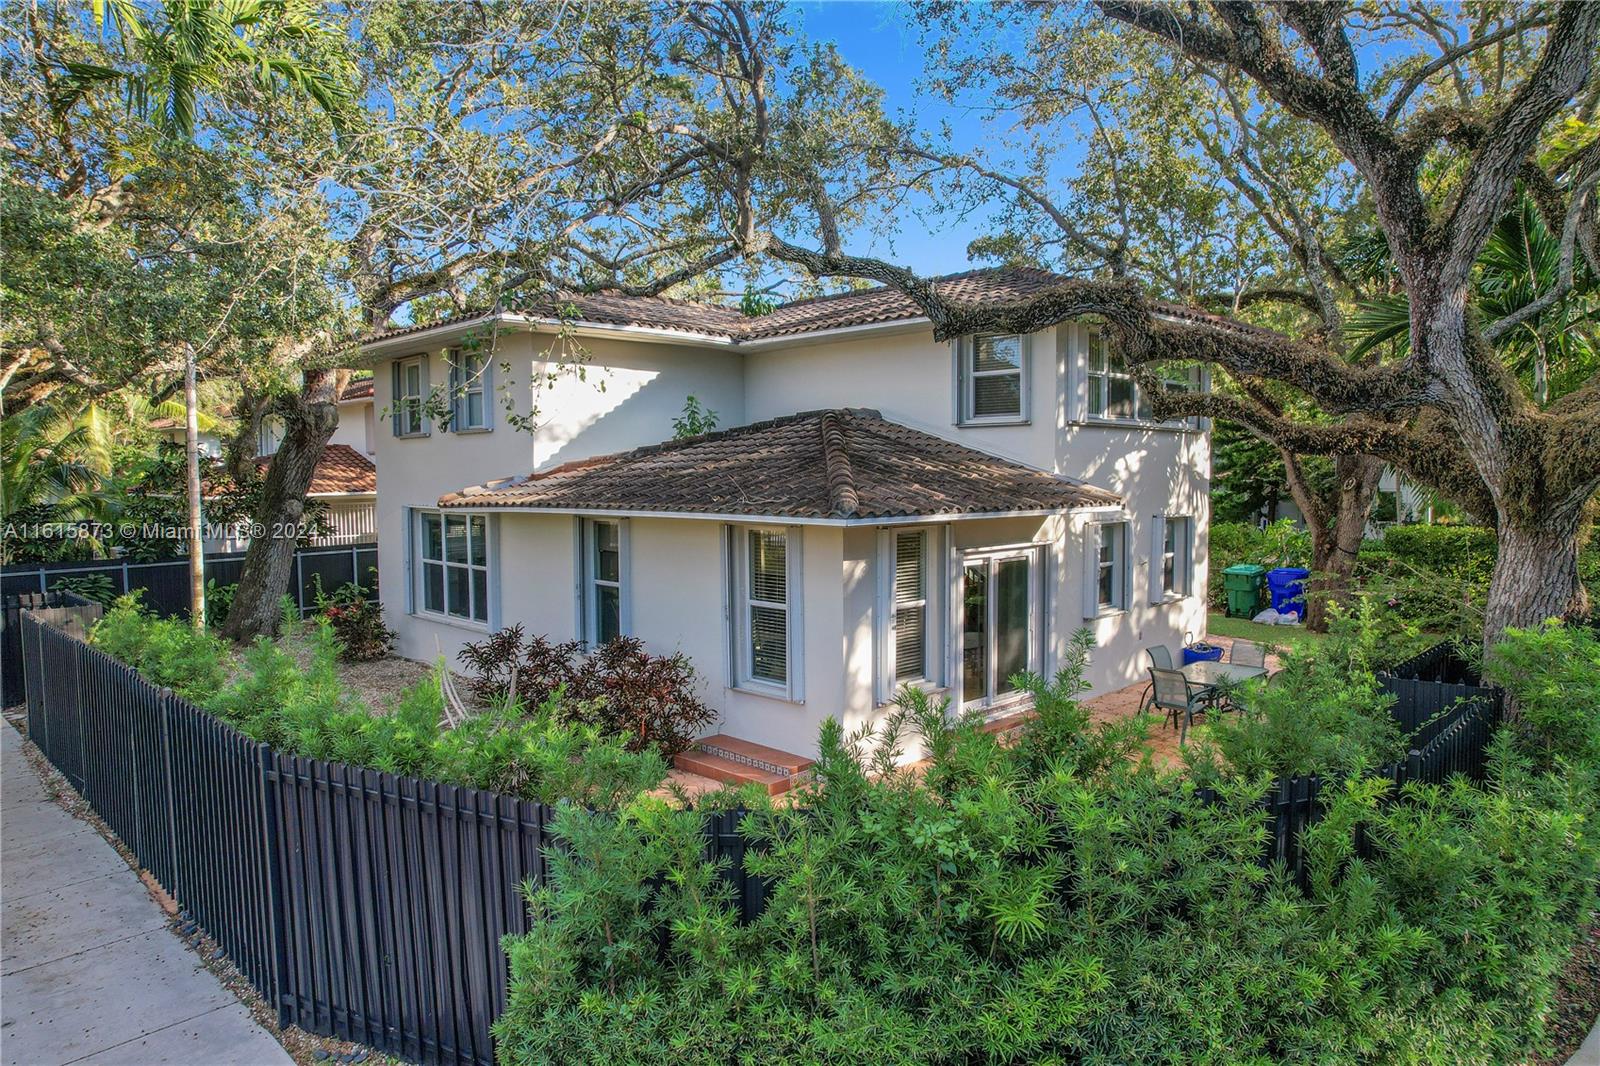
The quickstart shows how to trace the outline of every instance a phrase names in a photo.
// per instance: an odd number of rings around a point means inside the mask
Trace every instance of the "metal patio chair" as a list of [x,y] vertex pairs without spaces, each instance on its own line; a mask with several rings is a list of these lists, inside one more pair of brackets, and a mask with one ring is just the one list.
[[1241,640],[1234,640],[1229,656],[1229,662],[1235,665],[1265,669],[1267,653],[1265,646],[1253,642]]
[[[1144,650],[1150,659],[1151,666],[1160,669],[1175,669],[1170,649],[1166,645],[1149,646]],[[1142,695],[1138,713],[1144,713],[1151,705],[1153,697],[1153,683],[1147,683]]]
[[1195,715],[1210,709],[1210,690],[1205,687],[1196,686],[1180,670],[1153,668],[1150,671],[1154,693],[1154,708],[1165,712],[1176,728],[1181,725],[1180,747],[1186,742],[1187,731]]

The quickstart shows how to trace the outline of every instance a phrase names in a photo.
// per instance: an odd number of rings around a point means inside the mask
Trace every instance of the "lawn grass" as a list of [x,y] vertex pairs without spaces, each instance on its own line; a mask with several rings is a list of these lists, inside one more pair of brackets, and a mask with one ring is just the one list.
[[1231,618],[1221,613],[1209,613],[1208,618],[1208,635],[1242,639],[1265,644],[1290,648],[1299,651],[1311,648],[1327,639],[1327,634],[1309,632],[1302,626],[1287,626],[1259,624],[1245,619]]

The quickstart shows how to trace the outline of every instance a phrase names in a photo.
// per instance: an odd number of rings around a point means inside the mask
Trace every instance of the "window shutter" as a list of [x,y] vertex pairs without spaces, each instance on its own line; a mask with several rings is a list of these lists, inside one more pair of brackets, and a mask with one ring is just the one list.
[[495,395],[494,388],[494,360],[492,354],[484,356],[480,378],[483,394],[482,406],[483,410],[483,429],[493,429],[494,419]]
[[1021,374],[1019,396],[1019,417],[1023,420],[1031,420],[1032,387],[1033,377],[1032,373],[1034,338],[1032,334],[1022,334],[1019,340],[1021,351]]
[[401,361],[397,360],[391,363],[392,379],[392,397],[391,410],[392,432],[393,436],[398,437],[402,434],[402,415],[401,411],[402,379]]
[[958,337],[951,341],[953,357],[953,396],[952,421],[956,426],[965,423],[965,411],[968,382],[968,338]]
[[415,614],[415,558],[417,551],[415,526],[417,522],[416,513],[412,508],[404,508],[403,515],[405,526],[404,544],[405,548],[404,568],[405,586],[404,604],[406,614]]
[[1100,525],[1096,523],[1090,523],[1084,531],[1083,544],[1083,617],[1090,620],[1098,615],[1098,564]]
[[427,414],[427,406],[431,398],[430,356],[425,353],[421,358],[421,366],[420,377],[422,394],[421,399],[423,406],[421,422],[421,435],[426,436],[431,434],[431,420]]
[[1152,537],[1148,584],[1149,603],[1156,604],[1163,602],[1165,593],[1162,587],[1166,529],[1166,518],[1162,515],[1155,515],[1152,520]]
[[1180,545],[1182,569],[1181,592],[1186,597],[1194,593],[1193,568],[1194,545],[1196,533],[1195,517],[1191,514],[1185,520],[1183,543]]
[[463,385],[461,370],[461,354],[459,350],[448,350],[445,356],[448,369],[448,380],[447,387],[449,394],[449,424],[440,428],[444,430],[459,429],[462,425],[462,398],[460,391]]

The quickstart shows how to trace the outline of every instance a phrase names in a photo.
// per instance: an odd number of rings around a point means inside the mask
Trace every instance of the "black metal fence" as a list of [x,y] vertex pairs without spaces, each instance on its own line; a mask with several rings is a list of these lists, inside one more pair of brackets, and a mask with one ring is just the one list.
[[[286,1024],[363,1043],[405,1058],[430,1063],[492,1066],[491,1022],[504,1008],[508,970],[500,938],[529,928],[524,887],[544,885],[551,808],[526,800],[281,753],[257,743],[85,643],[83,633],[101,609],[92,606],[24,610],[20,626],[29,732],[36,743],[152,874],[217,942]],[[1454,772],[1482,778],[1486,745],[1502,713],[1499,690],[1435,684],[1388,677],[1400,720],[1427,724],[1407,759],[1376,771],[1394,782],[1441,782]],[[1314,776],[1284,780],[1261,802],[1269,834],[1264,862],[1282,862],[1303,885],[1306,879],[1303,832],[1322,817],[1324,780]],[[765,908],[765,885],[743,869],[742,810],[707,815],[706,855],[720,861],[744,921]]]
[[[147,680],[81,639],[101,607],[25,610],[20,623],[28,728],[39,748],[277,1011],[280,1023],[356,1041],[417,1062],[493,1066],[490,1024],[504,1008],[509,973],[500,938],[529,928],[524,886],[545,884],[551,808],[527,800],[276,752]],[[707,819],[707,856],[720,859],[748,918],[764,904],[761,884],[743,872],[739,812],[724,812]]]
[[[181,559],[144,563],[119,560],[43,564],[25,567],[6,566],[0,574],[0,703],[4,707],[20,701],[23,684],[17,623],[22,610],[65,603],[62,597],[75,595],[64,586],[76,578],[105,576],[115,596],[142,589],[142,601],[150,611],[166,616],[187,614],[189,602],[188,560]],[[293,596],[303,616],[314,608],[318,587],[327,594],[350,582],[370,591],[377,589],[378,561],[376,545],[359,544],[335,547],[299,549],[287,593]],[[237,582],[243,568],[244,552],[207,555],[206,576],[222,587]]]

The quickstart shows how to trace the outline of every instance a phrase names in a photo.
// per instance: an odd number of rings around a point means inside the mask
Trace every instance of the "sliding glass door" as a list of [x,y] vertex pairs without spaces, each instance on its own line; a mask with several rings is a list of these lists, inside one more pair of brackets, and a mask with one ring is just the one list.
[[1035,551],[1031,550],[968,556],[964,559],[962,587],[962,703],[966,706],[989,706],[1015,691],[1014,676],[1036,669],[1035,608]]

